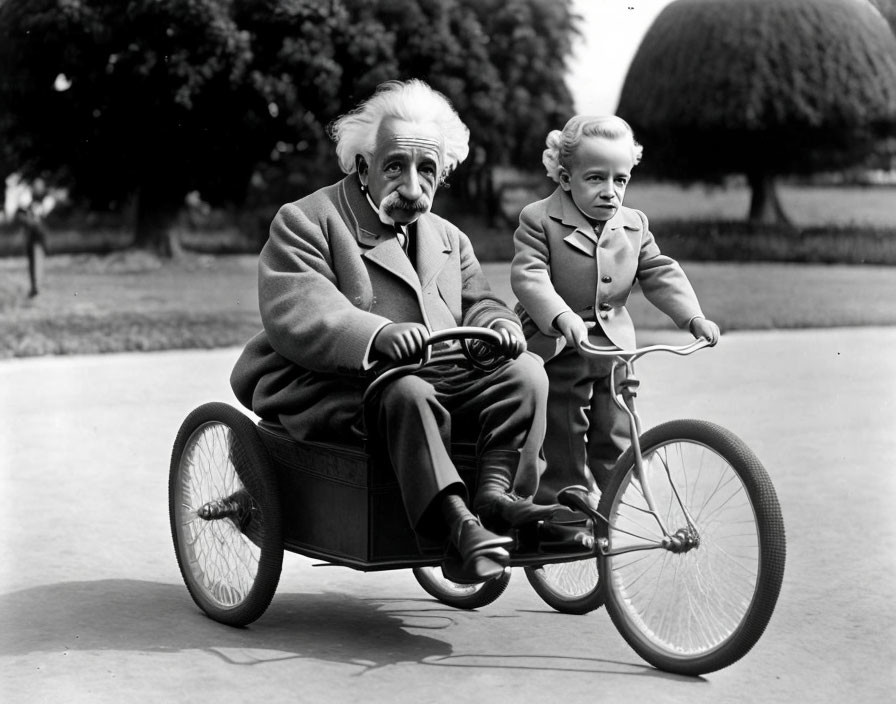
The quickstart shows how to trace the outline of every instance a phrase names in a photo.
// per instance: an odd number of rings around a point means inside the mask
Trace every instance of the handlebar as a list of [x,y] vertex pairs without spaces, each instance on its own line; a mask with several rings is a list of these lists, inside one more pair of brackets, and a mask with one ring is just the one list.
[[499,333],[493,329],[487,328],[468,326],[463,326],[436,331],[431,333],[425,343],[427,350],[431,352],[432,346],[439,343],[453,340],[472,339],[477,339],[491,344],[498,345],[501,341],[501,337]]
[[[494,329],[469,326],[461,326],[431,332],[424,343],[424,352],[420,359],[386,369],[369,384],[364,394],[364,401],[366,406],[367,400],[387,382],[395,378],[415,371],[431,363],[433,347],[444,342],[478,340],[496,346],[501,345],[501,335]],[[468,351],[464,349],[462,353],[441,357],[440,361],[461,363],[465,361],[473,363]]]
[[[496,346],[501,344],[501,336],[497,331],[487,328],[468,326],[462,326],[431,332],[424,344],[424,352],[421,359],[389,368],[384,371],[372,381],[365,391],[364,396],[365,402],[386,383],[395,378],[415,371],[431,363],[433,346],[443,342],[470,340],[479,340]],[[585,340],[579,345],[579,350],[587,356],[616,358],[629,365],[642,356],[655,352],[667,352],[682,356],[691,354],[713,344],[704,338],[700,338],[689,344],[680,346],[664,345],[653,345],[632,350],[623,350],[614,346],[606,347],[596,346]],[[464,363],[471,362],[470,355],[466,352],[442,357],[439,361]]]
[[632,363],[637,359],[653,352],[667,352],[682,356],[689,355],[699,350],[715,344],[704,338],[699,338],[686,345],[677,346],[660,344],[648,346],[631,350],[623,350],[614,346],[605,347],[594,345],[587,340],[583,340],[579,346],[579,351],[586,356],[597,357],[610,357],[617,358],[625,362]]

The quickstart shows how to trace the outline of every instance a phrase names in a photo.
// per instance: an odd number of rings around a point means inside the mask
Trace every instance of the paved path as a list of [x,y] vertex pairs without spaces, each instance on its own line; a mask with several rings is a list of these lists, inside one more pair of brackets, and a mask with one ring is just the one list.
[[364,574],[343,568],[313,567],[311,561],[288,553],[278,593],[265,616],[248,629],[230,630],[199,615],[182,585],[168,535],[166,483],[170,446],[181,420],[192,407],[209,400],[233,401],[226,381],[237,350],[203,351],[13,360],[0,363],[0,690],[6,702],[290,701],[295,702],[538,702],[560,697],[565,702],[878,702],[888,700],[896,683],[896,550],[896,329],[727,334],[718,348],[685,359],[667,356],[641,362],[641,410],[646,427],[672,417],[704,417],[728,426],[756,450],[778,487],[788,533],[788,565],[779,607],[759,645],[735,666],[699,679],[670,676],[647,667],[620,638],[603,610],[582,618],[555,614],[539,600],[518,571],[502,599],[477,612],[459,612],[429,599],[406,572]]

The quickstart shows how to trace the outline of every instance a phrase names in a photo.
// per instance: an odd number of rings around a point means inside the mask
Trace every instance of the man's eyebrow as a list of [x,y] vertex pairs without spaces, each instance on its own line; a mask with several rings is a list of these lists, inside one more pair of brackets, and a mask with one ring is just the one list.
[[[398,161],[402,162],[407,161],[410,159],[409,153],[403,150],[396,149],[395,151],[389,151],[385,153],[382,160],[384,164],[390,162]],[[420,157],[421,161],[430,161],[435,164],[439,164],[439,155],[437,154],[423,153]]]
[[386,152],[383,158],[383,162],[398,160],[407,160],[408,156],[406,152],[399,150],[394,151],[390,151]]

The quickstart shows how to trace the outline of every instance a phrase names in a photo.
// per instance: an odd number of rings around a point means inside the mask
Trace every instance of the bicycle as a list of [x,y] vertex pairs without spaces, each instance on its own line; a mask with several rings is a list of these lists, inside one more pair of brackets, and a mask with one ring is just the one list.
[[[580,486],[562,491],[558,500],[587,518],[581,549],[557,554],[540,548],[538,534],[517,532],[509,567],[499,576],[476,585],[455,585],[440,572],[445,556],[421,551],[403,510],[400,492],[390,467],[380,454],[363,447],[293,440],[275,423],[253,420],[228,404],[213,402],[198,407],[183,421],[174,443],[169,476],[169,518],[178,565],[192,599],[210,617],[227,625],[244,626],[262,616],[277,589],[284,550],[363,571],[411,568],[419,584],[432,596],[456,608],[476,609],[495,601],[508,586],[512,567],[523,567],[536,592],[554,609],[583,614],[605,603],[614,625],[642,658],[660,669],[683,674],[703,674],[733,664],[757,642],[771,617],[783,577],[785,553],[783,522],[773,486],[761,464],[743,442],[718,425],[692,420],[672,421],[642,434],[634,403],[638,383],[632,371],[635,359],[658,350],[687,355],[707,345],[703,340],[684,347],[655,346],[629,352],[586,345],[584,354],[613,355],[626,373],[617,402],[628,410],[633,446],[621,456],[605,493],[598,498]],[[368,397],[381,385],[430,363],[432,346],[449,340],[498,342],[494,331],[477,328],[455,328],[431,334],[423,359],[382,373],[368,389]],[[451,454],[463,479],[474,492],[477,479],[472,445],[454,445]],[[457,363],[480,364],[463,341]],[[647,575],[654,586],[649,593],[638,585]]]

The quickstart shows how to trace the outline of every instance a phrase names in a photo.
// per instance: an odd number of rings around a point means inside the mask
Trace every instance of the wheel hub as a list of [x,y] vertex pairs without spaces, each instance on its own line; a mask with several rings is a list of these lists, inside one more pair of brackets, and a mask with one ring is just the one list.
[[691,526],[687,526],[679,529],[671,535],[663,539],[663,547],[671,552],[678,554],[687,552],[700,546],[700,538],[696,530]]
[[213,500],[206,503],[197,510],[198,517],[207,521],[226,519],[232,519],[241,530],[246,530],[251,519],[252,509],[252,499],[244,488],[227,497]]

